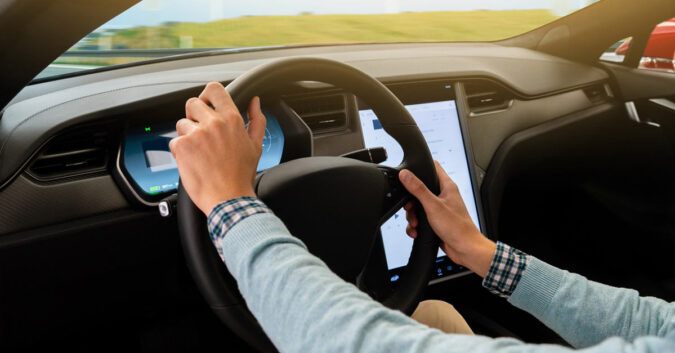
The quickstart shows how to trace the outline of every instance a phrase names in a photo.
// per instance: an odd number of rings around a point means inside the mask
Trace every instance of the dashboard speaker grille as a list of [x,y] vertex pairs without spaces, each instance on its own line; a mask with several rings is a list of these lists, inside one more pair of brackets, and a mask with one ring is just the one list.
[[287,104],[302,118],[312,131],[315,134],[338,131],[346,129],[347,125],[346,98],[344,94],[333,94],[335,95],[316,96],[297,98],[290,98],[286,100]]
[[101,127],[82,128],[55,137],[42,148],[27,169],[27,174],[40,181],[51,181],[103,172],[107,170],[113,140],[109,129]]

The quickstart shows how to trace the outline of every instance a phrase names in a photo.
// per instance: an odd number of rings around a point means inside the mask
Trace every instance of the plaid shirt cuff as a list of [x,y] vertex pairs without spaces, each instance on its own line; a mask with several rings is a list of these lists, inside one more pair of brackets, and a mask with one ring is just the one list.
[[273,213],[261,200],[256,197],[251,197],[247,196],[233,199],[223,202],[215,206],[210,213],[207,220],[210,237],[220,256],[224,261],[222,246],[222,241],[227,232],[240,222],[246,218],[253,215],[263,213]]
[[531,258],[524,253],[501,242],[497,242],[496,250],[488,273],[482,283],[483,287],[487,289],[492,293],[508,299],[515,289]]

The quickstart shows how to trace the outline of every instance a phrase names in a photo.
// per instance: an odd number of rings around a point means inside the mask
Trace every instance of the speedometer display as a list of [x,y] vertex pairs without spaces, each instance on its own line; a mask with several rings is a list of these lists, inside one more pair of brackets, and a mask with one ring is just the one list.
[[257,171],[259,172],[277,165],[280,163],[283,154],[284,144],[284,135],[280,125],[276,117],[268,112],[264,112],[267,119],[267,125],[263,142],[262,153],[260,160],[257,167]]
[[[122,151],[120,167],[132,186],[141,198],[155,200],[173,192],[177,189],[179,176],[176,162],[169,148],[169,141],[177,135],[175,128],[175,122],[161,122],[130,126],[127,130]],[[256,171],[261,171],[280,164],[284,147],[284,135],[276,116],[266,111],[264,113],[267,119],[267,126],[263,143],[263,151]]]

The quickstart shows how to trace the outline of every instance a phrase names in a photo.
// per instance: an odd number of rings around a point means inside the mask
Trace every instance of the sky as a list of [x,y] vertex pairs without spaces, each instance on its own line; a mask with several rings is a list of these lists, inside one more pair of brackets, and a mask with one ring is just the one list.
[[193,22],[204,22],[227,18],[246,16],[279,15],[295,15],[305,12],[316,14],[372,14],[433,11],[509,10],[514,9],[551,9],[553,13],[562,16],[587,5],[594,0],[144,0],[107,23],[102,28],[117,28],[142,25],[155,25],[168,21]]

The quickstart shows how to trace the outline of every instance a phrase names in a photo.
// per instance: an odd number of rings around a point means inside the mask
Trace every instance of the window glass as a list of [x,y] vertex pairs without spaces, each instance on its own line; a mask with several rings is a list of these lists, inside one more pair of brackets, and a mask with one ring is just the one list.
[[83,38],[49,65],[37,78],[43,78],[103,67],[146,61],[163,57],[217,50],[234,51],[244,49],[287,46],[362,43],[476,41],[495,41],[527,32],[594,3],[599,0],[484,0],[462,1],[434,0],[350,0],[328,1],[306,0],[250,0],[244,1],[218,0],[142,0]]
[[657,25],[652,32],[647,43],[646,47],[639,64],[639,68],[644,69],[655,70],[675,73],[675,18],[674,18]]

